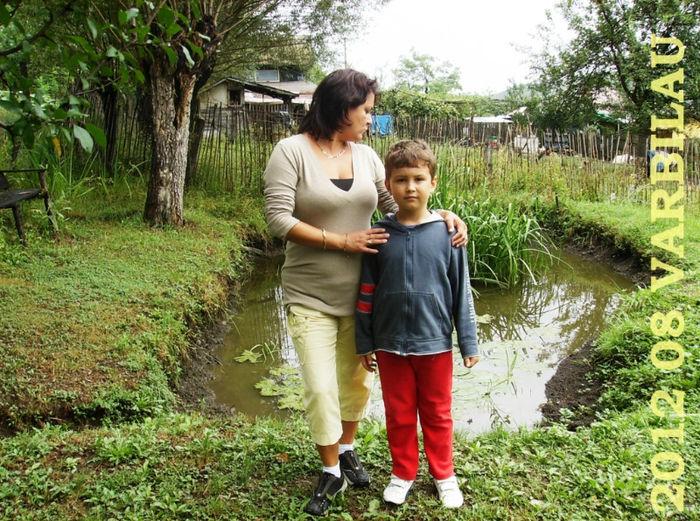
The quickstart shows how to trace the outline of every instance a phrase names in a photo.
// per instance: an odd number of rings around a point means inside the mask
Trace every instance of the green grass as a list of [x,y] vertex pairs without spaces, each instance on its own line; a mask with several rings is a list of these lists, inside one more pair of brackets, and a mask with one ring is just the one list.
[[[300,415],[285,421],[270,419],[208,418],[194,413],[160,415],[134,424],[77,431],[58,427],[47,427],[3,440],[0,458],[0,519],[53,520],[83,519],[194,520],[222,519],[251,520],[311,519],[300,512],[314,481],[318,463],[305,434],[306,426]],[[356,443],[374,480],[368,490],[349,490],[338,498],[326,519],[457,520],[655,520],[646,500],[652,479],[647,462],[659,448],[653,445],[644,430],[659,423],[650,412],[641,410],[594,423],[590,428],[571,432],[560,426],[514,433],[498,430],[471,440],[459,436],[455,446],[455,466],[466,500],[465,507],[453,512],[441,507],[423,465],[408,502],[400,507],[388,507],[381,499],[381,491],[390,475],[390,461],[383,427],[374,423],[363,423]],[[698,444],[683,450],[688,462],[684,481],[687,485],[686,505],[697,503],[697,475]],[[693,422],[685,435],[696,440],[700,430]],[[673,519],[697,519],[696,509]]]
[[[259,198],[188,193],[184,229],[150,229],[141,222],[144,187],[141,182],[112,186],[94,180],[90,191],[66,191],[58,238],[50,236],[38,203],[26,209],[29,248],[19,247],[9,216],[0,215],[0,404],[4,426],[21,430],[0,440],[0,520],[216,519],[251,520],[306,519],[301,510],[315,479],[319,464],[303,419],[297,414],[286,420],[204,416],[197,412],[175,412],[175,386],[182,357],[188,354],[203,326],[222,309],[230,280],[246,272],[242,243],[265,236]],[[623,301],[596,345],[595,370],[607,382],[594,424],[573,432],[560,425],[511,432],[499,430],[473,438],[458,433],[455,444],[455,466],[467,503],[455,512],[441,508],[424,467],[406,505],[392,509],[381,501],[381,491],[390,476],[390,459],[383,426],[363,421],[356,445],[374,479],[370,489],[346,491],[336,502],[327,519],[587,521],[674,519],[684,521],[700,520],[700,448],[698,364],[698,214],[689,210],[686,217],[684,281],[654,294],[644,288]],[[492,192],[503,207],[525,209],[570,241],[605,241],[646,262],[654,253],[648,237],[659,230],[649,224],[648,207],[622,202],[580,202],[508,192]],[[650,315],[679,308],[687,320],[680,338],[686,350],[686,366],[677,371],[659,371],[647,362],[654,339],[649,330]],[[650,509],[649,492],[659,481],[652,476],[649,461],[662,450],[680,452],[686,465],[682,477],[670,483],[686,485],[684,514],[657,515]],[[658,389],[685,390],[684,445],[671,439],[653,443],[648,429],[678,427],[680,419],[670,413],[660,419],[649,408],[649,397]],[[94,426],[65,423],[73,419],[102,423]]]
[[40,205],[23,205],[29,245],[26,249],[19,245],[9,215],[3,215],[0,249],[2,255],[0,333],[0,419],[6,426],[19,427],[56,417],[74,416],[85,419],[102,416],[119,418],[141,417],[167,409],[173,398],[170,388],[177,381],[182,360],[187,359],[196,334],[226,306],[228,282],[245,272],[243,244],[251,236],[263,236],[260,203],[250,198],[206,197],[200,193],[189,194],[185,228],[149,229],[141,219],[144,185],[137,181],[127,190],[124,186],[105,189],[96,181],[86,182],[86,190],[68,200],[60,213],[60,234],[55,239],[46,229]]
[[[609,161],[574,156],[553,154],[539,158],[533,155],[519,155],[507,147],[503,147],[492,154],[492,169],[489,173],[484,148],[478,147],[469,148],[448,143],[431,143],[429,143],[436,157],[438,179],[443,180],[463,194],[483,194],[492,197],[496,194],[508,197],[513,194],[524,193],[546,201],[558,199],[597,202],[627,201],[648,204],[653,188],[647,177],[644,163],[630,164],[613,164]],[[685,196],[689,203],[696,205],[700,199],[698,184],[699,174],[696,164],[686,166],[685,176],[687,180],[694,180],[692,186],[686,186]],[[399,139],[395,136],[370,140],[370,144],[382,158],[394,142]]]

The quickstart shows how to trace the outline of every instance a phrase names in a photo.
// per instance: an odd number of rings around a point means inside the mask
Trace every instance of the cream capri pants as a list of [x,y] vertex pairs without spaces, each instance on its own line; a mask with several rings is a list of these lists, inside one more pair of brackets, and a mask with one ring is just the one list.
[[298,305],[290,305],[288,311],[288,328],[299,360],[304,388],[303,401],[310,428],[312,440],[318,445],[324,446],[336,444],[342,435],[342,421],[358,421],[363,418],[373,385],[373,373],[367,372],[362,366],[355,347],[355,325],[354,316],[338,317]]

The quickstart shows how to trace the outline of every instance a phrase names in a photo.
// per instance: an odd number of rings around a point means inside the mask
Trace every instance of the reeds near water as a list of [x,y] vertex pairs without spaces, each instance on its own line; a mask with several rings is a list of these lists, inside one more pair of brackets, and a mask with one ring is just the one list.
[[467,224],[469,232],[469,241],[467,245],[470,274],[472,281],[508,287],[528,279],[535,281],[537,271],[549,265],[554,257],[554,246],[547,234],[534,217],[526,215],[510,204],[504,205],[487,198],[483,201],[469,200],[442,183],[432,196],[431,207],[451,210],[464,219]]

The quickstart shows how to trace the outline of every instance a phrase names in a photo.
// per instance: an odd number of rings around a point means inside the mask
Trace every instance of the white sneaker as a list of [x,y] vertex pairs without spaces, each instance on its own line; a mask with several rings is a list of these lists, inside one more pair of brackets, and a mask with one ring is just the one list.
[[392,474],[390,482],[383,492],[383,497],[386,502],[398,505],[403,504],[410,489],[414,481],[412,480],[404,480]]
[[456,476],[454,475],[446,479],[442,480],[433,479],[438,492],[439,497],[443,505],[447,508],[457,508],[463,505],[463,496],[459,488]]

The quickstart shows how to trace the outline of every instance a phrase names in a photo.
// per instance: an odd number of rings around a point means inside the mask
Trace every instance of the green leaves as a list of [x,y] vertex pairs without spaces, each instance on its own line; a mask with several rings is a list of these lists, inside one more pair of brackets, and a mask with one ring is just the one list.
[[263,354],[252,349],[249,349],[242,352],[242,354],[234,358],[234,360],[240,363],[245,363],[247,362],[252,363],[256,363],[260,361],[263,355]]
[[166,27],[166,38],[169,39],[171,38],[182,30],[182,28],[177,24],[174,23]]
[[120,10],[118,14],[118,18],[119,24],[123,26],[135,19],[139,16],[140,12],[138,8],[131,8],[125,11]]
[[0,24],[4,25],[8,25],[10,22],[10,15],[4,3],[0,3]]
[[434,95],[443,95],[461,90],[459,82],[459,73],[457,68],[449,62],[445,61],[438,63],[435,57],[418,53],[414,50],[411,57],[402,57],[400,66],[393,71],[397,81],[397,86],[407,88],[413,91]]
[[[10,134],[20,138],[25,148],[34,148],[38,138],[47,139],[60,135],[77,140],[85,150],[92,151],[95,142],[105,144],[105,138],[101,130],[93,125],[87,128],[75,122],[84,117],[83,107],[87,104],[79,95],[68,94],[65,88],[55,89],[56,78],[66,79],[70,74],[76,74],[83,88],[90,88],[95,81],[96,65],[118,56],[116,49],[108,49],[107,56],[99,51],[92,42],[100,36],[101,28],[95,22],[76,10],[76,20],[85,25],[85,36],[76,33],[57,38],[53,33],[50,38],[41,36],[50,32],[59,11],[50,12],[50,8],[43,8],[36,12],[22,11],[21,6],[9,11],[4,3],[0,8],[0,30],[4,37],[0,43],[0,47],[6,54],[0,69],[0,92],[4,92],[0,105],[7,115],[4,123]],[[29,67],[36,64],[36,57],[45,54],[58,57],[58,62],[52,66],[60,72],[55,77],[38,75]],[[32,19],[32,24],[21,22]]]
[[[35,139],[41,128],[48,127],[47,136],[66,134],[77,141],[86,151],[92,151],[95,143],[102,146],[107,143],[104,134],[97,126],[78,122],[76,128],[71,127],[75,119],[82,118],[84,102],[80,94],[60,96],[50,93],[31,75],[26,72],[34,57],[49,49],[58,53],[60,61],[54,65],[76,79],[83,92],[110,83],[115,84],[119,90],[146,81],[145,69],[149,63],[164,57],[171,68],[193,68],[205,56],[197,43],[210,37],[193,31],[192,24],[202,14],[196,1],[189,6],[187,15],[167,5],[158,7],[151,2],[136,1],[129,9],[96,12],[97,6],[83,8],[74,6],[74,20],[79,29],[66,34],[56,33],[49,38],[35,37],[40,31],[42,20],[50,30],[59,16],[59,6],[52,4],[36,12],[0,5],[0,32],[3,36],[0,50],[7,52],[0,66],[0,105],[6,114],[4,123],[13,135],[21,137],[24,146],[34,146]],[[68,133],[59,132],[59,128],[68,128]]]
[[[617,2],[603,1],[592,3],[573,0],[558,6],[569,27],[571,38],[564,48],[555,44],[547,45],[551,33],[543,32],[544,52],[532,58],[532,68],[538,72],[536,90],[541,93],[541,100],[532,114],[535,124],[541,127],[554,128],[580,127],[592,122],[598,110],[605,110],[616,117],[630,119],[632,130],[648,134],[650,114],[668,112],[667,100],[651,91],[650,82],[659,74],[670,72],[651,68],[649,64],[651,31],[676,37],[686,44],[697,41],[700,36],[700,27],[697,22],[700,11],[696,2],[658,2],[647,0],[621,0]],[[685,82],[686,114],[700,115],[700,89],[697,82]],[[700,69],[700,55],[696,52],[685,56],[681,64],[687,77],[696,77]],[[661,52],[674,52],[671,48]]]
[[167,45],[162,47],[162,51],[166,54],[167,57],[171,67],[175,67],[177,63],[178,59],[177,53],[168,46]]
[[85,127],[90,134],[94,141],[100,146],[106,146],[106,138],[104,133],[102,129],[90,123],[85,123]]
[[76,139],[80,142],[82,148],[89,153],[91,153],[93,149],[93,140],[89,132],[85,129],[77,125],[73,126],[73,134]]

